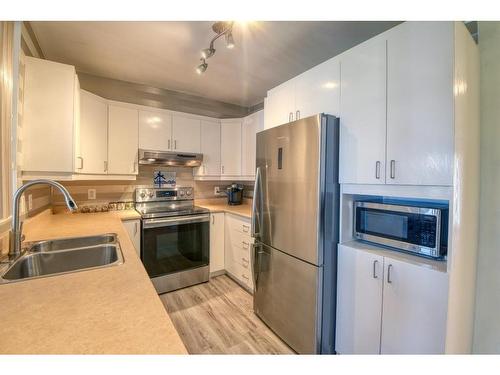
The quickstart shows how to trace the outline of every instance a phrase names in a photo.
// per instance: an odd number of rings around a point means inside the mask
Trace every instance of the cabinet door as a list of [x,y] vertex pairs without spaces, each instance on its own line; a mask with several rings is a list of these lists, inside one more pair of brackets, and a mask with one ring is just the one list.
[[235,120],[225,120],[221,122],[221,176],[241,176],[241,128],[242,122],[240,118]]
[[380,349],[380,334],[383,278],[383,257],[365,251],[352,248],[347,246],[339,245],[338,249],[337,304],[336,331],[336,352],[343,354],[378,354]]
[[141,235],[140,220],[126,220],[128,221],[123,221],[123,224],[133,244],[137,254],[140,258],[140,249],[141,243],[140,245]]
[[78,171],[82,173],[97,174],[105,174],[107,171],[107,155],[108,151],[107,138],[108,109],[107,102],[105,99],[86,91],[81,90],[80,95],[80,145],[83,168]]
[[25,64],[23,136],[23,171],[62,172],[72,173],[75,167],[80,166],[74,164],[75,120],[75,115],[78,116],[75,98],[77,81],[73,66],[30,57],[25,57]]
[[348,51],[341,56],[341,97],[340,120],[340,145],[339,178],[341,183],[385,184],[386,122],[386,38],[376,37]]
[[211,213],[210,238],[210,260],[209,267],[211,273],[224,270],[225,268],[225,250],[224,252],[225,240],[224,242],[225,230],[224,213]]
[[172,120],[172,115],[165,112],[145,111],[141,110],[139,113],[139,148],[142,149],[164,151],[171,150]]
[[132,108],[119,106],[111,103],[108,108],[108,173],[113,174],[138,174],[138,110]]
[[201,133],[200,132],[200,120],[198,119],[176,115],[173,115],[173,129],[172,133],[173,149],[175,151],[179,151],[196,153],[200,153],[201,149],[200,142]]
[[220,165],[221,161],[221,144],[220,123],[217,121],[201,121],[201,152],[203,155],[203,163],[195,172],[197,176],[219,176],[221,169]]
[[290,80],[274,88],[268,92],[267,99],[265,102],[265,108],[266,116],[264,126],[267,129],[287,123],[295,119],[295,80]]
[[294,119],[304,118],[321,113],[325,113],[339,117],[340,101],[340,64],[338,58],[333,58],[323,63],[318,65],[295,78],[295,98]]
[[446,273],[385,257],[385,269],[381,343],[381,354],[444,354],[446,333],[448,282]]
[[264,115],[262,110],[244,118],[242,126],[242,145],[241,149],[242,155],[242,175],[245,176],[251,177],[255,176],[256,140],[256,133],[264,129],[263,128]]
[[453,133],[454,129],[453,67],[454,61],[453,22],[405,22],[392,30],[388,36],[387,150],[387,162],[386,167],[387,183],[415,185],[452,185],[452,170],[454,143]]

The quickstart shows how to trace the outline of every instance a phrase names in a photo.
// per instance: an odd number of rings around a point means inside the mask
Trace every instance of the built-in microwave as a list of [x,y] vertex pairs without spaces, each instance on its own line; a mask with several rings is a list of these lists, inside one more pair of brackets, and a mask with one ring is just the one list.
[[448,220],[448,206],[439,204],[414,203],[396,204],[382,202],[356,201],[354,205],[354,237],[359,240],[366,241],[390,247],[417,255],[435,258],[442,258],[447,254]]

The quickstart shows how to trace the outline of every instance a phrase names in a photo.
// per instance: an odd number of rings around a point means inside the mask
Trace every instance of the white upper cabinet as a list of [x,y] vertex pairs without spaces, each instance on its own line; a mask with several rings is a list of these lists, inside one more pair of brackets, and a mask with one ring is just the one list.
[[172,150],[185,152],[200,153],[201,149],[200,139],[201,135],[200,123],[200,119],[181,116],[174,113],[172,121],[173,122],[172,139]]
[[203,155],[203,161],[201,166],[195,170],[195,176],[203,176],[207,177],[212,176],[220,176],[221,170],[221,127],[219,121],[213,121],[201,120],[201,152]]
[[295,92],[295,110],[292,119],[297,120],[321,113],[339,116],[340,98],[340,64],[338,58],[332,58],[318,65],[294,78],[295,84],[294,90]]
[[269,91],[264,103],[265,109],[264,128],[267,129],[293,121],[320,113],[325,113],[338,116],[340,107],[340,66],[338,58],[333,58],[325,62],[278,86]]
[[424,185],[452,185],[452,169],[454,146],[454,103],[453,90],[454,68],[454,22],[406,22],[388,32],[387,41],[387,91],[387,147],[386,182],[393,184]]
[[337,304],[336,331],[336,351],[341,354],[378,354],[380,350],[380,336],[381,330],[383,267],[384,257],[378,255],[339,245],[338,250]]
[[256,144],[256,134],[264,128],[264,111],[261,110],[248,116],[243,119],[242,130],[242,141],[241,145],[242,163],[242,169],[241,174],[247,178],[255,178]]
[[77,77],[73,66],[30,57],[25,57],[25,64],[23,136],[23,171],[36,172],[58,172],[71,173],[79,170],[82,161],[75,159],[79,156],[79,112],[79,86]]
[[385,262],[383,294],[383,311],[381,341],[381,354],[443,354],[445,350],[445,344],[448,298],[448,278],[446,273],[386,257]]
[[386,40],[382,37],[376,37],[349,50],[340,56],[341,72],[340,127],[340,154],[339,177],[340,183],[385,184],[386,118]]
[[83,167],[79,172],[91,174],[106,174],[107,170],[107,140],[108,107],[106,100],[85,90],[80,90],[80,151]]
[[172,129],[172,116],[170,113],[159,111],[151,111],[139,110],[139,148],[148,150],[167,151],[172,149],[171,141]]
[[108,125],[108,135],[109,139],[108,146],[108,173],[113,174],[138,174],[138,110],[134,108],[123,106],[116,104],[109,104],[108,111],[109,118]]
[[242,128],[242,119],[229,119],[227,120],[221,120],[221,177],[241,176],[241,150]]
[[287,123],[294,120],[295,116],[295,80],[290,80],[270,90],[267,97],[264,110],[266,113],[264,127],[267,129]]

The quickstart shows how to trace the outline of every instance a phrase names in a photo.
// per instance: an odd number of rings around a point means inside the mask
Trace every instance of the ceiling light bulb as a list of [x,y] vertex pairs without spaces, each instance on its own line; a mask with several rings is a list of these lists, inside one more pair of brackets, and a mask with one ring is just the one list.
[[214,55],[215,51],[215,49],[211,48],[206,48],[201,51],[201,55],[203,59],[205,59],[209,58]]
[[233,49],[235,45],[234,42],[233,36],[232,35],[232,31],[229,31],[226,35],[226,47],[229,49]]
[[201,59],[202,63],[196,68],[196,72],[200,75],[205,72],[208,66],[204,59]]

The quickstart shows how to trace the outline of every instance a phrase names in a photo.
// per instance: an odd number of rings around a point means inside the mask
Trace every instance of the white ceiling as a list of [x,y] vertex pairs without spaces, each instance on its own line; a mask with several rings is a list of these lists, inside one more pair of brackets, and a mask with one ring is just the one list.
[[233,31],[236,47],[231,50],[225,48],[224,39],[220,38],[215,45],[216,55],[207,60],[208,68],[205,74],[198,76],[194,68],[199,64],[200,50],[207,47],[214,34],[211,29],[212,22],[197,21],[193,22],[30,22],[46,59],[74,65],[80,71],[100,76],[143,84],[183,92],[238,105],[249,106],[262,102],[267,90],[373,36],[393,27],[397,22],[254,22],[247,24],[236,23]]

